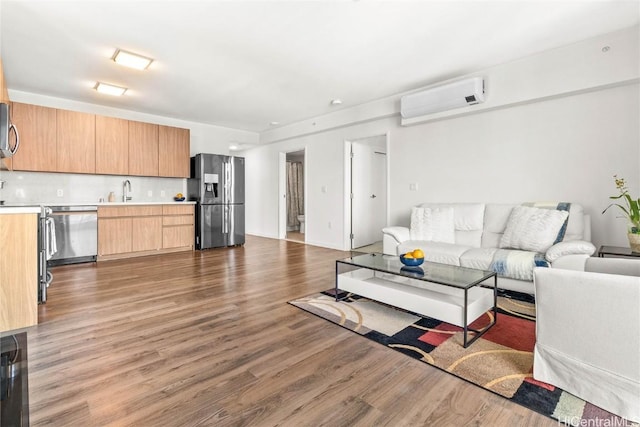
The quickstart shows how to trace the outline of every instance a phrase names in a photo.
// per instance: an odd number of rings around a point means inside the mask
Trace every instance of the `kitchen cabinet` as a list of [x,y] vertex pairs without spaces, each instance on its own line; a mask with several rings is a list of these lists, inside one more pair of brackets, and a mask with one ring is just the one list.
[[184,248],[193,249],[195,232],[194,231],[195,222],[194,219],[194,205],[163,205],[163,225],[162,234],[163,248],[167,249],[172,248]]
[[98,261],[141,256],[181,250],[192,250],[194,237],[194,205],[137,205],[129,206],[120,205],[116,206],[98,206]]
[[129,133],[128,137],[129,141],[128,149],[129,165],[129,175],[142,176],[158,176],[158,125],[134,121],[129,121]]
[[95,129],[96,119],[94,114],[90,114],[58,109],[56,115],[57,154],[56,169],[58,172],[81,173],[95,173],[96,142],[95,137]]
[[[98,218],[98,256],[110,255],[117,254],[132,252],[132,218]],[[98,211],[100,217],[100,208]]]
[[1,57],[0,59],[0,102],[7,103],[9,102],[8,89],[6,83],[6,81],[4,75],[3,67]]
[[103,116],[95,116],[95,173],[100,174],[127,175],[129,172],[129,121],[122,119]]
[[0,332],[36,325],[38,320],[38,225],[38,213],[12,213],[6,214],[0,213],[0,267]]
[[56,164],[55,160],[57,155],[56,140],[56,121],[57,113],[56,109],[34,105],[14,102],[11,108],[11,119],[19,130],[21,143],[17,152],[12,158],[12,169],[18,171],[41,171],[52,172],[56,171]]
[[135,217],[132,219],[133,223],[132,236],[133,237],[132,248],[133,252],[143,251],[158,250],[162,248],[162,216],[153,216],[151,217]]
[[190,130],[166,126],[159,126],[158,135],[159,161],[159,176],[168,177],[181,177],[188,178],[190,173]]

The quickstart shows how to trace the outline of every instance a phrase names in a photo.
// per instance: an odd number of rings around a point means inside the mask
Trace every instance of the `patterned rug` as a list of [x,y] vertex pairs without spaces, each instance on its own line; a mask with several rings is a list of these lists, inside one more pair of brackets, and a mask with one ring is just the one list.
[[[431,318],[427,318],[349,293],[342,293],[338,295],[342,300],[336,303],[333,289],[291,301],[290,304],[337,324],[395,350],[439,368],[521,405],[566,424],[580,426],[585,425],[638,426],[551,385],[534,380],[532,376],[533,352],[535,341],[535,307],[532,295],[500,291],[498,299],[499,313],[498,322],[478,340],[465,349],[462,345],[463,340],[461,328]],[[481,329],[491,321],[492,312],[488,312],[470,325],[475,329]]]

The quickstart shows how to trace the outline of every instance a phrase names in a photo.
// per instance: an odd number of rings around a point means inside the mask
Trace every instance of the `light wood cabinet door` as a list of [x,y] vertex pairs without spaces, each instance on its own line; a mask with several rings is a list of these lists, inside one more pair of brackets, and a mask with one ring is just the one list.
[[193,247],[194,239],[194,225],[183,225],[181,226],[168,226],[163,227],[163,248],[167,249],[174,248]]
[[132,252],[141,251],[158,250],[162,248],[162,217],[160,216],[150,217],[141,217],[133,218],[132,239]]
[[95,173],[95,141],[95,115],[65,110],[58,109],[56,114],[57,152],[57,172],[82,173]]
[[1,57],[0,59],[0,102],[7,103],[9,102],[8,90],[7,88],[6,81],[4,76],[4,72]]
[[11,118],[20,133],[20,145],[18,150],[12,158],[13,164],[13,170],[26,171],[56,171],[56,123],[57,109],[14,102],[11,109]]
[[158,139],[159,147],[159,176],[172,177],[183,177],[188,178],[190,173],[190,130],[166,126],[159,126],[159,135]]
[[100,174],[128,175],[129,171],[129,121],[127,120],[97,115],[95,119],[95,173]]
[[132,252],[132,218],[99,218],[98,223],[98,255],[102,256],[107,255],[119,254]]
[[0,332],[36,325],[38,320],[37,302],[38,298],[38,255],[37,246],[38,214],[0,214],[0,268]]
[[159,145],[158,137],[159,125],[134,121],[129,121],[129,144],[128,148],[129,164],[129,175],[148,176],[158,176],[158,143]]

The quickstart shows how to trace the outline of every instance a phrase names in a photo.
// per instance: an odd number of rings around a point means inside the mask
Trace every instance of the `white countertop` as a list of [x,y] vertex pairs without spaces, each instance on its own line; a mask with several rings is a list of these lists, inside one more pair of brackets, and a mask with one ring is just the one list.
[[5,214],[38,214],[41,212],[41,208],[38,206],[28,206],[16,207],[0,206],[0,215]]
[[60,202],[38,203],[25,203],[21,204],[17,203],[11,203],[4,206],[0,206],[0,208],[24,208],[33,207],[39,210],[41,206],[112,206],[135,205],[168,205],[191,204],[196,204],[196,201],[185,201],[181,202],[171,201],[165,201],[155,202],[151,201],[147,202],[133,202],[128,202]]

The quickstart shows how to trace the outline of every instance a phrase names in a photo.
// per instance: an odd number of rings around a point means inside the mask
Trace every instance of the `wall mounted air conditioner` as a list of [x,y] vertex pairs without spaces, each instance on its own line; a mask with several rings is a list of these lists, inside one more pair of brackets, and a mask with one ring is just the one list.
[[402,118],[411,118],[476,104],[484,102],[484,86],[482,77],[474,77],[443,85],[431,88],[426,90],[401,97],[401,114]]

